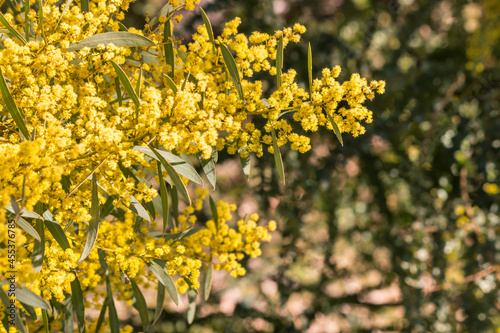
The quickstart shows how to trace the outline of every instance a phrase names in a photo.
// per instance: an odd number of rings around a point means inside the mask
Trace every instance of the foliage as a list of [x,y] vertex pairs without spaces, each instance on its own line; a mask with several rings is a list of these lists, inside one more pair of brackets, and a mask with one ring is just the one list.
[[[258,226],[258,213],[239,220],[233,229],[228,224],[237,205],[211,201],[212,219],[202,209],[208,193],[197,170],[203,169],[208,175],[213,172],[218,150],[238,155],[247,167],[250,154],[266,158],[266,151],[275,156],[280,176],[285,179],[279,149],[289,143],[291,149],[303,153],[310,149],[309,132],[317,131],[320,127],[357,136],[366,132],[362,122],[372,123],[372,112],[363,104],[385,89],[384,81],[368,81],[356,73],[340,84],[340,67],[322,69],[321,78],[312,81],[308,92],[295,82],[295,70],[282,71],[284,48],[299,41],[305,29],[300,23],[271,34],[254,32],[248,37],[238,32],[239,18],[229,21],[216,39],[207,17],[186,46],[175,35],[175,27],[182,19],[181,10],[194,11],[196,0],[171,0],[152,21],[148,19],[144,29],[126,28],[121,22],[131,1],[70,1],[63,3],[51,0],[44,2],[6,2],[7,11],[0,16],[3,25],[0,58],[3,105],[0,153],[0,224],[3,285],[2,302],[8,308],[6,277],[9,271],[16,271],[16,326],[19,331],[52,330],[72,331],[75,318],[79,330],[131,331],[131,326],[122,327],[116,311],[115,298],[136,307],[145,332],[161,313],[165,289],[177,304],[180,293],[189,293],[188,320],[193,320],[197,292],[200,288],[200,276],[204,270],[226,270],[234,277],[245,275],[243,259],[261,255],[260,243],[268,240],[277,223],[271,221],[265,226]],[[155,319],[150,317],[143,291],[153,284],[158,283],[158,305]],[[255,72],[275,76],[276,89],[265,96],[262,81],[253,78]],[[19,228],[15,228],[15,260],[8,260],[9,230],[13,220]],[[88,324],[85,316],[91,308],[101,314]],[[9,330],[9,319],[2,311],[2,330]],[[156,217],[164,222],[158,229]],[[215,177],[208,178],[215,187]]]

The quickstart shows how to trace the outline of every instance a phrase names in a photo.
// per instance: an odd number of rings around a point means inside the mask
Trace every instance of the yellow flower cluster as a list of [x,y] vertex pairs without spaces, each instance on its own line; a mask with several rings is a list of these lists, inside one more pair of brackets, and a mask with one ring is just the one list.
[[[296,72],[291,69],[281,74],[281,86],[265,99],[262,81],[253,79],[254,73],[263,71],[275,77],[279,40],[285,48],[289,43],[297,43],[306,29],[299,24],[271,34],[255,32],[248,37],[238,32],[239,18],[227,23],[221,35],[212,40],[205,25],[199,27],[191,43],[182,46],[170,30],[181,18],[180,9],[193,10],[199,0],[169,0],[172,10],[156,20],[148,20],[144,31],[131,28],[126,31],[121,22],[131,0],[91,1],[86,9],[78,1],[70,2],[67,8],[54,0],[46,0],[40,8],[32,2],[24,15],[19,5],[5,14],[5,29],[1,30],[0,67],[7,89],[2,88],[4,110],[0,135],[0,265],[2,274],[7,271],[6,258],[5,222],[15,215],[7,208],[13,199],[28,212],[52,212],[59,237],[68,238],[69,246],[61,247],[61,239],[54,238],[54,230],[39,224],[44,232],[44,259],[39,271],[18,276],[18,282],[44,298],[62,302],[71,292],[71,283],[77,277],[85,294],[92,293],[96,304],[107,294],[100,287],[105,283],[97,249],[104,251],[113,290],[130,303],[132,299],[131,287],[125,279],[135,279],[139,285],[146,286],[156,278],[146,266],[153,260],[163,263],[167,274],[177,277],[176,284],[180,292],[198,288],[200,272],[205,263],[236,276],[245,275],[245,270],[240,263],[245,256],[255,257],[261,254],[260,243],[268,240],[276,225],[273,221],[266,227],[258,226],[258,215],[239,221],[235,230],[226,225],[236,207],[220,201],[217,205],[218,220],[207,221],[205,229],[179,239],[174,235],[187,231],[195,224],[207,192],[197,190],[198,198],[175,219],[177,224],[164,236],[154,235],[153,215],[161,216],[156,183],[145,180],[155,178],[159,183],[157,163],[136,147],[152,146],[164,153],[169,151],[178,156],[197,154],[206,160],[211,158],[214,148],[245,157],[252,152],[261,157],[266,144],[273,153],[271,131],[276,130],[278,147],[290,142],[292,149],[305,152],[311,148],[309,138],[301,132],[294,132],[291,121],[281,116],[293,110],[293,121],[298,122],[304,131],[317,131],[320,125],[332,129],[328,116],[332,117],[340,131],[356,136],[365,132],[361,122],[372,122],[372,112],[364,106],[365,101],[384,91],[384,81],[368,82],[355,73],[344,84],[337,81],[341,68],[325,69],[321,79],[314,80],[310,93],[299,87],[295,80]],[[17,232],[17,268],[23,272],[30,272],[35,244],[33,237],[18,227]],[[86,258],[80,263],[97,206],[110,208],[102,216],[94,246]],[[111,40],[104,36],[117,36],[118,30],[147,42],[146,46],[129,46],[123,37]],[[238,80],[223,51],[224,46],[233,51]],[[266,125],[259,129],[252,121],[257,115],[267,119]],[[168,169],[163,177],[181,190]],[[136,205],[148,207],[146,215],[138,213]],[[35,226],[37,218],[26,217],[28,225]],[[101,38],[96,45],[87,38]]]

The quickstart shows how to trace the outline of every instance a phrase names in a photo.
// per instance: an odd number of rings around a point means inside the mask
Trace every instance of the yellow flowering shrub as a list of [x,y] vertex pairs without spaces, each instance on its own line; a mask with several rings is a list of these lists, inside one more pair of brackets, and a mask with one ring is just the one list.
[[[194,294],[199,290],[201,273],[211,276],[212,269],[225,270],[234,278],[246,274],[241,260],[261,255],[260,243],[270,240],[270,231],[277,229],[274,220],[263,226],[257,213],[231,226],[232,213],[237,206],[221,201],[213,202],[196,170],[184,157],[197,155],[210,183],[215,184],[213,173],[217,150],[239,155],[245,165],[251,152],[260,158],[266,151],[275,155],[279,172],[279,147],[290,143],[291,149],[304,153],[310,149],[310,140],[304,133],[316,131],[322,126],[334,130],[338,137],[344,132],[357,136],[366,132],[363,124],[372,122],[372,113],[363,103],[386,89],[383,81],[368,81],[354,73],[346,83],[337,81],[341,68],[323,69],[321,78],[312,80],[307,91],[298,85],[294,69],[282,71],[283,49],[290,43],[297,43],[306,29],[300,24],[270,34],[255,32],[248,37],[238,32],[239,18],[227,23],[221,35],[214,38],[208,18],[186,46],[174,37],[174,27],[182,18],[181,9],[194,10],[199,0],[170,0],[157,17],[147,21],[144,30],[128,29],[120,23],[131,1],[76,1],[64,3],[49,0],[19,3],[8,1],[9,11],[1,15],[0,83],[3,110],[0,137],[0,262],[3,290],[0,294],[4,308],[9,308],[9,272],[16,272],[15,325],[21,330],[60,329],[73,323],[74,313],[80,329],[130,332],[132,327],[119,328],[114,299],[122,300],[138,309],[145,330],[150,323],[141,290],[158,283],[158,293],[168,292],[176,303],[180,293]],[[251,77],[258,72],[266,72],[277,79],[277,89],[265,98],[262,82]],[[97,308],[103,317],[85,324],[85,308]],[[213,216],[211,220],[197,221],[204,204],[209,201]],[[3,313],[1,331],[7,331],[9,323],[9,311]],[[259,129],[253,119],[263,117],[267,123]],[[14,222],[16,226],[12,247],[8,236]],[[179,211],[179,197],[186,201],[185,209]],[[292,122],[300,123],[301,131],[293,130]],[[187,189],[198,186],[192,199]],[[15,259],[9,261],[9,249],[15,252]],[[294,111],[292,118],[282,116]]]

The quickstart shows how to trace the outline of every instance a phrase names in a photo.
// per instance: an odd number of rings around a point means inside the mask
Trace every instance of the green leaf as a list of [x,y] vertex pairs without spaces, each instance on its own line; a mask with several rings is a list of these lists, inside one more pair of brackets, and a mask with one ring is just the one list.
[[130,209],[140,217],[148,221],[149,222],[151,222],[151,218],[147,211],[141,203],[132,195],[131,198],[131,202]]
[[67,49],[67,51],[74,51],[82,49],[86,47],[91,48],[96,48],[100,44],[107,45],[111,43],[118,47],[142,47],[157,46],[154,42],[147,38],[143,36],[133,33],[126,31],[118,31],[114,32],[107,32],[95,35],[84,39],[76,43],[70,45]]
[[188,229],[183,231],[175,234],[164,236],[165,240],[172,240],[175,242],[174,243],[184,238],[192,235],[204,229],[205,228],[190,228]]
[[81,8],[82,12],[88,12],[90,11],[89,6],[89,0],[81,0]]
[[167,83],[174,93],[175,95],[177,92],[177,88],[174,81],[169,76],[165,74],[163,74],[165,78],[167,81]]
[[29,41],[30,29],[30,22],[28,18],[28,16],[30,8],[30,4],[29,0],[25,0],[24,3],[24,13],[25,25],[24,29],[25,33],[25,37],[26,41]]
[[128,30],[128,29],[123,23],[119,22],[118,21],[119,31],[123,31],[127,32]]
[[157,163],[159,179],[160,187],[160,194],[162,206],[163,228],[162,230],[163,234],[165,233],[167,224],[169,219],[169,204],[167,188],[166,189],[165,181],[162,174],[161,163]]
[[237,91],[240,99],[243,101],[244,99],[242,87],[241,85],[239,73],[234,59],[231,53],[225,44],[221,44],[221,49],[225,64],[231,77]]
[[201,13],[208,35],[209,39],[213,46],[214,53],[216,53],[216,47],[214,39],[213,31],[212,26],[210,22],[208,17],[205,12],[201,7],[200,9]]
[[43,24],[43,7],[42,0],[38,0],[39,3],[38,8],[39,24],[43,39],[46,45],[48,44],[48,43],[44,29]]
[[36,230],[32,225],[22,218],[20,216],[16,222],[18,226],[24,230],[30,235],[36,239],[39,243],[41,240],[40,236]]
[[83,294],[80,283],[77,277],[75,275],[75,279],[71,283],[71,287],[73,306],[75,310],[79,329],[80,332],[83,332],[85,329],[85,308]]
[[158,285],[157,298],[156,303],[155,316],[152,325],[154,325],[160,317],[162,313],[163,309],[164,302],[165,296],[165,286],[159,281]]
[[277,84],[278,90],[281,86],[281,77],[283,65],[283,35],[281,35],[279,41],[278,40],[276,59],[277,80]]
[[140,68],[139,77],[137,82],[136,85],[135,92],[139,99],[140,97],[141,92],[142,78],[143,75],[142,68]]
[[70,248],[70,245],[68,240],[63,230],[59,224],[60,223],[50,221],[45,219],[44,223],[47,228],[52,235],[56,240],[63,250]]
[[66,13],[70,6],[73,1],[74,0],[68,0],[64,8],[58,21],[53,30],[54,33],[55,31],[59,25],[65,13]]
[[207,301],[209,297],[211,291],[212,281],[212,273],[213,269],[212,266],[212,262],[211,260],[208,264],[208,270],[205,278],[204,285],[204,297],[205,301]]
[[330,114],[328,112],[324,112],[326,113],[329,120],[332,125],[334,132],[337,138],[343,147],[343,140],[339,129],[337,125]]
[[108,197],[105,203],[101,207],[101,209],[99,215],[101,220],[107,217],[111,212],[114,208],[113,202],[115,198],[113,197],[115,196],[108,196]]
[[164,40],[163,38],[164,53],[166,65],[169,65],[171,68],[171,72],[169,76],[172,78],[175,78],[174,56],[173,41],[171,29],[171,24],[170,20],[167,20],[164,24]]
[[122,106],[123,101],[122,100],[122,94],[120,84],[119,78],[117,76],[115,79],[115,86],[117,97],[117,101],[118,99],[119,106]]
[[271,127],[272,139],[273,143],[274,157],[276,165],[277,170],[280,177],[283,181],[284,184],[285,182],[285,178],[284,167],[280,151],[277,143],[277,139],[275,131],[273,127]]
[[201,164],[204,172],[210,184],[212,185],[213,189],[215,189],[216,183],[216,171],[215,166],[217,159],[217,151],[215,147],[212,147],[212,154],[211,158],[206,160],[201,157],[201,154],[198,155]]
[[216,228],[216,231],[218,231],[218,227],[219,221],[217,207],[211,196],[209,196],[209,201],[212,214],[214,223]]
[[43,309],[50,310],[50,306],[48,302],[27,288],[26,287],[22,288],[16,285],[16,296],[17,300],[21,302],[34,307]]
[[149,318],[147,305],[144,297],[141,291],[136,283],[134,279],[131,278],[130,281],[132,285],[133,292],[135,299],[135,306],[139,313],[141,319],[143,330],[146,332],[148,328],[149,324]]
[[166,288],[170,296],[176,305],[178,305],[179,297],[174,283],[172,279],[168,274],[163,267],[160,266],[157,262],[153,261],[152,261],[147,264],[149,268],[158,279]]
[[[162,155],[151,146],[150,147],[150,148],[154,153],[161,163],[166,170],[172,181],[177,189],[180,193],[181,195],[188,204],[189,205],[191,205],[191,200],[186,188],[184,184],[174,168],[168,163]],[[187,166],[188,164],[184,162]]]
[[35,240],[34,242],[34,246],[32,256],[32,266],[34,271],[38,272],[40,271],[43,264],[44,253],[45,247],[45,243],[44,230],[43,221],[37,219],[36,224],[36,230],[40,237],[40,240]]
[[64,300],[61,304],[63,307],[64,319],[63,324],[64,332],[67,333],[72,333],[74,332],[73,315],[73,308],[72,297],[70,296]]
[[0,12],[0,23],[2,23],[9,31],[12,35],[14,37],[18,39],[22,42],[23,45],[27,44],[27,42],[25,38],[13,27],[11,26],[3,14],[3,13]]
[[96,322],[95,332],[99,332],[99,330],[103,323],[104,323],[106,311],[108,306],[108,302],[109,300],[110,299],[106,298],[100,312],[97,323]]
[[138,146],[134,146],[133,149],[141,152],[161,162],[161,159],[156,155],[158,154],[179,174],[200,185],[203,185],[203,180],[193,167],[186,161],[180,157],[173,154],[167,151],[157,149],[156,148],[154,152],[150,147]]
[[[312,54],[311,45],[309,42],[308,51],[308,69],[307,67],[308,72],[308,76],[310,92],[310,95],[312,95]],[[309,97],[312,99],[312,96]]]
[[42,317],[43,323],[45,330],[46,333],[49,333],[48,318],[47,314],[47,310],[42,309],[41,312],[42,310]]
[[187,320],[188,324],[190,324],[194,321],[196,310],[196,302],[197,294],[193,289],[189,289],[188,292],[188,299],[189,303],[187,313]]
[[136,108],[138,108],[140,103],[139,104],[139,99],[128,78],[123,70],[114,61],[110,61],[115,70],[116,73],[127,93],[135,104]]
[[98,194],[98,187],[96,177],[94,173],[92,181],[92,189],[91,210],[90,208],[91,216],[91,220],[88,227],[87,236],[86,242],[80,258],[77,264],[79,264],[89,255],[93,248],[97,238],[98,234],[98,228],[101,221],[100,216],[100,210]]
[[244,174],[245,175],[247,179],[249,179],[251,167],[250,169],[250,155],[243,157],[240,154],[239,157],[242,167]]
[[109,309],[109,316],[110,328],[112,333],[119,333],[120,329],[119,328],[119,322],[116,309],[113,298],[112,293],[111,284],[109,276],[109,272],[107,264],[105,259],[105,255],[106,255],[104,251],[98,248],[99,262],[104,271],[106,278],[107,297],[107,301]]
[[159,20],[160,16],[164,15],[164,16],[168,17],[169,13],[173,12],[174,9],[172,5],[168,3],[163,7],[161,9],[156,15],[153,19],[152,18],[149,24],[151,28],[152,27],[157,23],[159,22]]
[[[6,105],[7,109],[26,140],[29,140],[31,137],[24,121],[23,117],[20,112],[16,105],[8,88],[2,71],[0,69],[0,88],[2,96]],[[1,17],[4,16],[0,13]]]
[[30,316],[34,319],[38,318],[37,317],[35,309],[31,306],[23,303],[21,303],[22,306],[26,311],[29,315]]

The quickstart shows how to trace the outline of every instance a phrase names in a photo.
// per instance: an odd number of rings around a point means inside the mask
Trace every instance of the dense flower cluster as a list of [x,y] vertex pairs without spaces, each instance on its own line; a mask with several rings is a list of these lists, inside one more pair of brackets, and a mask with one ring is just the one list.
[[[341,68],[325,69],[321,78],[313,81],[310,93],[295,83],[296,72],[291,69],[281,74],[281,85],[265,100],[262,81],[252,79],[254,73],[264,71],[277,76],[276,62],[279,41],[284,45],[298,42],[305,28],[298,24],[271,35],[257,32],[248,37],[237,32],[240,18],[227,23],[221,35],[212,40],[206,25],[200,26],[191,43],[182,46],[172,33],[173,24],[181,19],[180,9],[193,10],[198,0],[169,0],[170,10],[147,23],[144,32],[131,28],[127,31],[150,41],[150,46],[123,46],[123,41],[101,39],[97,45],[81,44],[89,37],[126,30],[120,22],[131,1],[91,1],[85,11],[82,3],[72,2],[67,8],[54,0],[49,0],[30,8],[13,7],[4,17],[11,30],[2,30],[0,65],[8,90],[2,92],[7,112],[2,113],[0,147],[0,244],[6,244],[4,228],[8,219],[21,217],[25,227],[16,229],[17,271],[28,273],[19,275],[17,283],[48,300],[64,302],[71,293],[77,278],[85,295],[93,295],[92,303],[100,308],[108,290],[99,287],[107,283],[101,268],[107,264],[111,289],[131,305],[133,296],[130,278],[144,288],[157,279],[147,264],[161,263],[167,275],[175,277],[179,293],[199,289],[201,271],[213,263],[214,269],[228,271],[234,277],[246,274],[240,262],[245,256],[256,257],[261,254],[260,242],[268,241],[277,224],[270,222],[267,227],[258,225],[259,216],[255,214],[248,219],[238,221],[236,230],[227,225],[236,206],[221,202],[216,203],[217,220],[199,221],[206,226],[195,233],[193,227],[208,191],[196,189],[197,198],[170,222],[166,233],[158,231],[154,217],[162,215],[158,184],[165,181],[175,185],[170,191],[181,193],[180,184],[168,169],[158,176],[160,159],[145,155],[143,147],[150,146],[173,156],[197,155],[203,160],[211,160],[215,149],[246,157],[251,153],[262,156],[266,144],[273,154],[271,131],[276,131],[277,147],[291,143],[291,148],[304,153],[310,149],[309,137],[293,130],[289,120],[281,115],[294,110],[293,121],[298,122],[304,131],[317,131],[320,125],[332,129],[331,117],[340,131],[357,136],[365,132],[362,122],[372,122],[372,112],[362,104],[376,93],[384,93],[384,81],[368,82],[355,73],[348,82],[337,82]],[[95,243],[88,255],[80,260],[92,227],[96,206],[101,211]],[[229,66],[221,50],[222,45],[233,51],[241,89],[230,78]],[[2,245],[0,259],[2,275],[8,271],[6,248]],[[267,124],[259,129],[251,120],[256,116],[267,118]],[[42,262],[34,255],[41,247],[32,234],[42,236]],[[194,179],[177,168],[184,184]],[[21,116],[15,117],[10,97]],[[33,328],[43,325],[38,321],[30,321]],[[20,206],[25,213],[19,212],[14,206]],[[36,314],[40,320],[41,312],[37,307]]]

